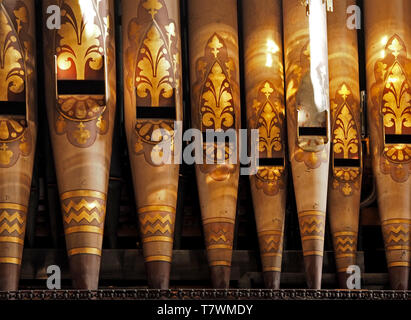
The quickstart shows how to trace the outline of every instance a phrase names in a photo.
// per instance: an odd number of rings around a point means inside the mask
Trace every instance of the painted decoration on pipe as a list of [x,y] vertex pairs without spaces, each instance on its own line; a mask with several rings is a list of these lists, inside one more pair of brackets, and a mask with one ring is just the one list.
[[347,288],[347,279],[351,273],[347,273],[347,268],[352,265],[356,265],[356,258],[359,218],[361,191],[362,165],[361,122],[358,51],[357,36],[357,30],[350,30],[347,26],[347,16],[346,11],[349,6],[357,4],[355,0],[340,0],[335,3],[334,11],[328,14],[328,39],[331,121],[331,165],[328,195],[328,205],[330,224],[334,247],[339,283],[340,288]]
[[386,252],[390,281],[392,289],[406,290],[408,286],[410,261],[411,189],[411,106],[409,102],[411,95],[410,83],[411,75],[411,30],[409,23],[411,16],[411,2],[404,0],[395,0],[388,2],[379,0],[373,1],[364,1],[368,101],[368,116],[373,162],[373,169],[377,185],[379,210]]
[[0,41],[2,48],[0,59],[0,197],[0,291],[16,291],[18,288],[30,194],[37,133],[37,103],[36,80],[36,52],[34,3],[30,1],[17,1],[5,0],[0,3]]
[[244,0],[242,4],[245,83],[246,93],[248,128],[259,130],[259,156],[260,166],[256,175],[250,176],[251,191],[257,227],[263,270],[264,281],[267,288],[279,289],[280,283],[280,277],[282,258],[284,224],[285,214],[287,178],[285,164],[285,122],[284,87],[282,42],[282,25],[281,0]]
[[67,248],[73,284],[76,289],[97,289],[98,283],[106,207],[106,202],[116,101],[116,84],[114,28],[114,3],[109,0],[67,0],[59,1],[45,0],[43,4],[44,14],[49,5],[57,5],[61,11],[61,29],[49,29],[44,25],[44,44],[45,78],[48,89],[46,93],[47,110],[61,203]]
[[[237,4],[235,0],[220,1],[216,0],[205,1],[201,0],[189,0],[188,5],[189,35],[189,50],[192,119],[193,127],[200,129],[205,137],[207,130],[222,130],[226,132],[233,131],[238,132],[240,121],[239,62],[238,51]],[[204,164],[196,164],[196,174],[208,261],[210,267],[212,284],[214,288],[227,288],[229,284],[237,200],[239,172],[239,165],[230,160],[232,156],[238,154],[236,142],[223,143],[223,148],[215,143],[207,141],[204,145],[202,158]]]
[[[179,175],[178,155],[181,150],[174,150],[178,145],[175,140],[182,132],[175,127],[175,120],[182,121],[181,55],[179,5],[177,0],[136,1],[124,0],[122,4],[125,30],[123,42],[124,46],[125,120],[136,201],[149,288],[168,289],[172,255]],[[170,143],[171,159],[161,159],[165,153],[158,143],[166,141]],[[166,160],[171,160],[168,165]]]
[[321,287],[325,224],[327,199],[330,141],[330,122],[327,36],[326,13],[326,7],[322,0],[309,0],[309,14],[299,1],[288,1],[283,1],[284,50],[285,56],[288,142],[297,206],[307,282],[308,287],[316,289]]

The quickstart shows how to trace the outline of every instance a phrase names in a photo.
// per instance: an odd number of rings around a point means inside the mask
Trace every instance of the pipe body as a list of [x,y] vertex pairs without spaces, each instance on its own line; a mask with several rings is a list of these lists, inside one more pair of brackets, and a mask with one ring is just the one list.
[[2,46],[2,51],[0,69],[0,207],[0,291],[16,291],[18,287],[23,249],[33,170],[37,132],[36,50],[34,2],[26,0],[22,1],[3,0],[0,4],[0,42]]
[[[209,130],[233,130],[237,133],[241,123],[240,110],[239,65],[238,46],[237,13],[237,2],[233,0],[217,1],[189,0],[188,5],[189,33],[189,49],[192,119],[193,127],[199,129],[204,134]],[[236,142],[224,144],[222,148],[216,148],[216,144],[211,141],[203,144],[204,148],[195,153],[202,159],[203,164],[196,164],[196,174],[205,239],[212,282],[214,288],[227,288],[229,284],[237,200],[239,173],[239,167],[238,162],[226,160],[231,155],[238,155]]]
[[347,26],[347,7],[357,4],[355,0],[340,0],[335,3],[333,12],[328,12],[328,40],[331,113],[331,139],[332,143],[329,187],[328,194],[328,208],[330,224],[334,247],[339,284],[340,288],[347,288],[347,278],[352,273],[347,273],[347,268],[351,265],[356,265],[356,257],[361,191],[362,165],[361,122],[358,49],[357,38],[357,29],[350,30]]
[[307,282],[308,288],[319,289],[321,285],[328,182],[330,142],[329,107],[328,60],[326,14],[326,8],[322,0],[310,0],[310,12],[308,16],[305,7],[298,1],[283,0],[283,16],[287,114],[288,144],[297,206]]
[[[181,62],[180,11],[179,1],[175,0],[142,1],[126,0],[122,2],[124,28],[123,39],[125,92],[124,92],[126,129],[137,208],[149,287],[160,289],[168,289],[173,245],[175,217],[176,213],[179,173],[178,149],[182,145],[177,143],[182,133],[175,121],[182,121],[182,93]],[[164,159],[162,163],[159,158],[163,152],[159,147],[159,141],[171,141],[171,159]],[[156,137],[156,129],[166,130]],[[171,160],[168,165],[166,160]]]
[[247,118],[249,130],[254,129],[258,130],[259,136],[258,148],[260,161],[269,162],[267,166],[258,166],[258,172],[250,177],[251,191],[254,209],[265,283],[267,288],[278,289],[280,285],[280,277],[282,258],[287,178],[285,164],[286,145],[285,134],[285,119],[282,32],[282,23],[281,0],[244,0],[243,5],[243,24],[244,60]]
[[[94,0],[47,0],[43,2],[44,20],[44,42],[45,80],[47,84],[46,98],[48,118],[52,143],[68,253],[73,284],[76,289],[97,289],[98,285],[106,206],[106,199],[108,184],[116,103],[116,80],[114,26],[114,2],[109,0],[98,1]],[[61,9],[61,28],[53,28],[53,17],[47,14],[47,7],[55,5]]]
[[411,27],[409,22],[411,18],[411,2],[404,0],[393,0],[388,2],[380,0],[371,1],[365,0],[364,4],[366,48],[366,60],[368,103],[368,116],[373,164],[373,170],[377,185],[379,211],[384,239],[390,279],[392,289],[406,290],[408,286],[410,260],[411,186],[411,111],[409,102],[411,91],[410,87],[411,67]]

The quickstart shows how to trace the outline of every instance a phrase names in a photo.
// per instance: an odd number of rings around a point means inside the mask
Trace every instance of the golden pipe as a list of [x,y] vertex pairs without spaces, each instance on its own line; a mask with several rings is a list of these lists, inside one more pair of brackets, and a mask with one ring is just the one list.
[[325,4],[320,0],[311,0],[309,16],[299,1],[283,0],[283,17],[286,87],[288,142],[300,228],[308,288],[321,288],[325,224],[329,163],[329,106],[328,83],[328,65],[326,11]]
[[[239,129],[241,119],[240,111],[239,70],[237,16],[237,2],[233,0],[189,0],[188,4],[189,34],[189,48],[192,118],[193,126],[204,133],[208,130],[218,130]],[[213,287],[218,288],[225,288],[229,286],[234,228],[235,222],[239,172],[239,165],[225,160],[228,155],[239,153],[233,144],[226,144],[224,149],[217,153],[214,143],[205,144],[203,158],[204,164],[196,164],[196,174],[208,259]],[[224,163],[217,164],[213,159],[219,160]],[[214,247],[221,244],[225,247]]]
[[280,283],[280,277],[282,258],[284,223],[286,199],[286,186],[287,180],[285,166],[285,121],[283,62],[282,37],[281,0],[243,0],[243,24],[244,62],[247,116],[249,129],[255,129],[259,131],[259,155],[260,161],[273,161],[269,165],[259,167],[256,175],[250,176],[250,181],[262,262],[264,279],[267,288],[279,289]]
[[18,287],[23,250],[28,207],[30,194],[37,133],[36,51],[34,2],[26,0],[22,1],[15,1],[5,0],[0,3],[0,42],[3,46],[3,51],[0,68],[0,102],[1,106],[0,115],[0,291],[16,291]]
[[[154,157],[159,157],[158,143],[152,141],[153,132],[158,128],[163,128],[176,138],[182,133],[174,125],[174,120],[182,121],[182,94],[180,22],[179,12],[180,8],[178,0],[137,1],[125,0],[122,4],[124,32],[123,37],[125,100],[125,121],[139,221],[149,288],[168,289],[173,245],[174,228],[177,200],[179,169],[178,159],[172,159],[174,164],[158,164]],[[168,110],[170,114],[167,118],[160,115],[160,110]],[[148,114],[144,115],[136,110],[148,110]],[[159,80],[163,80],[159,86]]]
[[77,289],[97,289],[98,285],[109,173],[116,102],[116,83],[114,25],[114,3],[110,0],[97,1],[93,0],[47,0],[43,2],[44,20],[48,22],[47,8],[52,5],[59,6],[61,13],[61,28],[49,29],[46,22],[43,29],[44,39],[45,80],[47,85],[46,98],[47,110],[62,210],[64,227],[73,285]]
[[328,194],[328,207],[331,231],[333,240],[339,283],[341,288],[347,288],[347,268],[351,265],[356,265],[356,256],[361,192],[362,160],[359,72],[357,33],[356,29],[351,30],[347,26],[347,16],[346,11],[349,6],[357,4],[355,0],[340,0],[335,3],[333,12],[328,14],[328,41],[331,112],[331,139],[332,143],[329,187]]
[[411,71],[409,67],[411,62],[411,27],[409,22],[411,18],[411,2],[406,0],[396,0],[388,1],[378,0],[372,1],[364,0],[366,51],[366,61],[368,100],[368,115],[373,163],[373,169],[377,185],[379,210],[385,244],[390,280],[392,289],[406,290],[408,286],[410,259],[411,191],[411,113],[409,102],[411,92],[410,83]]

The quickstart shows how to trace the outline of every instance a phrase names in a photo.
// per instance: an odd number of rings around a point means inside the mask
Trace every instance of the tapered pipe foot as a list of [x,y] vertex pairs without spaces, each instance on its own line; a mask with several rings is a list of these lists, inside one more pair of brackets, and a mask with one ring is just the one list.
[[318,255],[311,255],[309,256],[305,256],[304,259],[306,277],[307,287],[310,289],[321,289],[322,271],[323,261],[323,257]]
[[149,289],[161,289],[165,290],[169,288],[169,284],[171,264],[168,262],[163,262],[158,261],[154,262],[149,262],[145,264],[147,276],[148,284]]
[[211,275],[211,279],[213,288],[218,289],[225,289],[229,288],[230,278],[231,268],[227,266],[212,266],[210,269]]
[[2,263],[0,263],[0,291],[17,291],[18,289],[19,280],[20,276],[20,270],[21,266],[16,264]]
[[269,289],[273,289],[278,290],[280,287],[280,279],[281,273],[277,271],[266,271],[268,272],[263,272],[264,283],[266,288]]
[[96,255],[82,254],[70,256],[69,258],[71,275],[72,277],[72,284],[74,289],[83,290],[97,290],[98,288],[99,277],[101,257]]
[[388,269],[389,276],[390,286],[392,290],[408,290],[409,278],[409,267],[392,267]]

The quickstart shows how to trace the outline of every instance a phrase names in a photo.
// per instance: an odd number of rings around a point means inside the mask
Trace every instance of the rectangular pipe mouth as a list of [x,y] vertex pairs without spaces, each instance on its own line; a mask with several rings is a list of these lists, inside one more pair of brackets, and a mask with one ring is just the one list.
[[105,80],[57,80],[57,91],[58,95],[105,95]]
[[299,132],[299,136],[301,137],[306,136],[327,136],[327,128],[325,127],[300,127],[298,128]]
[[259,158],[259,166],[262,167],[284,167],[285,165],[285,163],[284,158]]
[[3,116],[22,116],[26,117],[26,102],[6,101],[0,101],[0,115]]
[[396,134],[386,134],[385,137],[385,143],[388,144],[411,144],[411,135],[407,134],[400,135]]
[[137,106],[136,109],[136,118],[139,119],[163,119],[172,120],[172,121],[176,120],[176,110],[175,106],[160,106],[156,107],[150,106]]
[[334,167],[345,167],[356,168],[360,168],[361,166],[361,160],[359,159],[334,159]]

